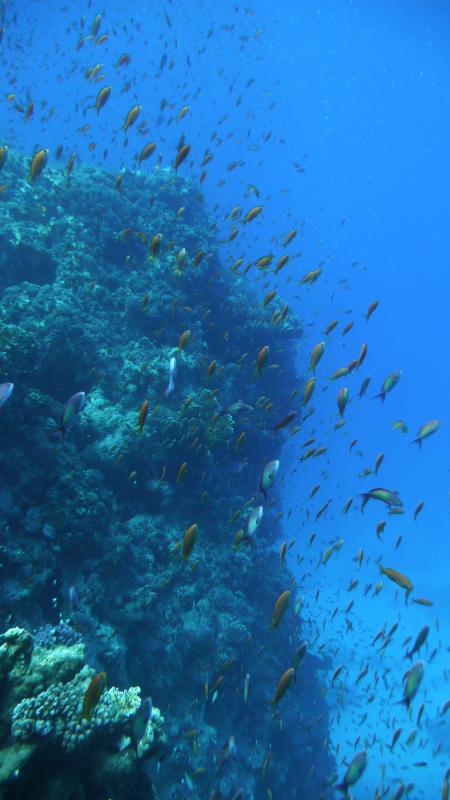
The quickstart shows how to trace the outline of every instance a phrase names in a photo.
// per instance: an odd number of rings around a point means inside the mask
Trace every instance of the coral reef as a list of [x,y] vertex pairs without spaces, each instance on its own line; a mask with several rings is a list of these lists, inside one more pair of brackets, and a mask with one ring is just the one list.
[[[301,336],[302,324],[278,299],[266,308],[251,291],[247,277],[226,269],[218,257],[215,229],[208,220],[197,186],[168,169],[155,170],[151,176],[125,171],[120,191],[115,190],[115,175],[84,167],[70,177],[49,167],[32,187],[26,182],[27,164],[11,151],[4,169],[9,191],[0,195],[0,371],[16,385],[13,396],[1,410],[0,441],[8,462],[0,492],[0,605],[6,623],[38,629],[48,652],[82,650],[81,640],[66,641],[62,628],[53,643],[41,626],[67,624],[86,644],[88,659],[120,686],[140,684],[144,695],[154,696],[163,710],[169,742],[156,782],[160,800],[179,797],[205,798],[217,789],[225,799],[243,785],[246,798],[266,798],[268,789],[287,800],[319,795],[334,763],[325,746],[328,718],[320,681],[323,662],[307,654],[295,682],[276,709],[269,705],[279,677],[292,664],[304,625],[291,604],[278,630],[268,630],[275,600],[293,581],[272,550],[284,525],[276,486],[271,489],[261,525],[250,542],[244,538],[249,511],[263,501],[257,490],[264,463],[280,456],[284,434],[273,430],[280,418],[297,407],[293,398],[301,384],[294,367],[292,349]],[[53,665],[51,706],[57,722],[43,738],[36,729],[36,708],[46,707],[48,684],[35,687],[15,713],[16,748],[56,747],[70,759],[70,736],[79,737],[79,721],[70,733],[59,705],[72,691],[78,695],[91,673],[83,672],[80,661],[71,675],[61,679]],[[68,428],[63,444],[57,428],[64,404],[74,392],[86,391],[86,406]],[[100,717],[110,694],[106,693],[88,730],[90,758],[109,728]],[[184,533],[194,522],[198,527],[197,540],[188,560],[180,556]],[[262,346],[269,346],[269,358],[260,375],[255,375],[255,359]],[[166,393],[171,357],[178,363],[174,391]],[[148,245],[155,233],[162,233],[161,251],[152,258]],[[251,408],[244,413],[225,413],[240,398]],[[138,432],[139,409],[149,400],[146,422]],[[232,734],[238,743],[229,755],[223,746]],[[182,247],[188,251],[181,268],[175,257]],[[251,676],[248,702],[244,701],[245,675]],[[130,749],[114,757],[130,763]],[[90,785],[85,797],[99,797]],[[116,790],[114,800],[131,795]]]
[[[38,765],[58,763],[59,783],[63,792],[68,788],[63,776],[69,771],[71,783],[76,776],[77,797],[88,797],[99,789],[114,791],[115,785],[135,785],[141,759],[161,754],[165,743],[164,722],[159,710],[154,707],[137,747],[131,741],[132,723],[141,704],[140,689],[134,686],[122,692],[114,687],[104,690],[88,720],[83,714],[83,699],[95,671],[84,664],[84,643],[66,645],[58,643],[35,644],[30,633],[20,628],[11,628],[2,635],[0,649],[0,684],[2,688],[0,711],[0,798],[7,800],[11,797],[26,797]],[[53,773],[49,785],[43,780],[33,791],[33,797],[50,797]]]

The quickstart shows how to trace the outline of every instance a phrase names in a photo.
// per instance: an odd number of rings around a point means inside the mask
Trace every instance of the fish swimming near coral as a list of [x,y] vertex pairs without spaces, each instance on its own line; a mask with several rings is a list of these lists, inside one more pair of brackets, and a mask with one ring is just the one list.
[[56,432],[60,434],[62,441],[64,441],[67,428],[75,416],[81,412],[85,405],[86,393],[83,391],[76,393],[70,397],[64,407],[57,430]]
[[144,698],[135,713],[132,724],[131,737],[132,742],[138,751],[140,741],[141,741],[145,733],[152,714],[153,706],[151,698]]
[[82,714],[84,719],[89,720],[94,709],[98,704],[102,694],[106,687],[107,677],[106,672],[98,672],[92,679],[85,693],[83,701]]
[[166,388],[164,393],[167,398],[173,391],[175,387],[175,383],[177,374],[177,362],[174,356],[170,358],[169,365],[169,382]]
[[279,470],[280,461],[275,459],[268,462],[265,466],[262,473],[260,481],[259,490],[264,496],[267,501],[267,491],[274,483]]
[[258,506],[252,509],[247,521],[247,536],[252,537],[256,531],[263,517],[264,511],[263,506]]
[[254,407],[244,402],[244,401],[240,399],[221,410],[220,409],[219,415],[231,415],[243,413],[253,411]]
[[0,384],[0,408],[4,406],[11,396],[13,392],[14,388],[14,384],[10,382]]

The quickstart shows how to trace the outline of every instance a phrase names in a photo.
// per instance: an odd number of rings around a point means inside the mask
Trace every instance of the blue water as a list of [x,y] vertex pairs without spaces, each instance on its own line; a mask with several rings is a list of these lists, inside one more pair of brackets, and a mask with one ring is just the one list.
[[[312,347],[324,338],[325,325],[338,318],[318,368],[313,414],[297,436],[287,438],[282,466],[284,517],[280,534],[296,541],[289,558],[298,578],[309,572],[298,588],[316,647],[335,648],[332,670],[322,677],[333,716],[329,742],[341,768],[366,742],[370,765],[354,792],[354,798],[373,798],[375,784],[394,794],[400,781],[416,784],[411,798],[437,797],[450,759],[450,724],[437,713],[448,698],[449,586],[449,408],[450,106],[450,13],[445,3],[324,0],[265,2],[143,2],[74,3],[8,0],[0,77],[2,140],[26,155],[48,146],[51,164],[58,144],[64,145],[63,165],[74,151],[79,163],[103,165],[112,172],[135,167],[134,157],[148,138],[157,141],[163,167],[172,162],[182,132],[195,152],[195,173],[205,149],[214,153],[202,189],[221,238],[226,240],[233,223],[227,218],[234,204],[246,210],[259,201],[264,212],[236,242],[222,245],[221,256],[229,266],[241,255],[245,263],[270,252],[281,256],[283,237],[291,227],[300,231],[288,249],[292,260],[274,280],[252,268],[246,277],[262,294],[275,287],[303,320],[305,336],[295,348],[299,377],[306,372]],[[415,636],[425,623],[431,627],[424,653],[425,677],[409,718],[405,709],[392,703],[401,698],[405,636]],[[432,599],[431,609],[404,602],[404,593],[386,578],[379,596],[363,595],[364,584],[379,581],[375,559],[410,576],[416,596]],[[406,514],[389,518],[380,503],[370,502],[361,515],[358,493],[379,485],[400,491]],[[91,109],[100,84],[88,84],[83,71],[101,61],[114,94],[99,115]],[[144,138],[131,128],[126,148],[121,125],[132,103],[140,103],[151,134]],[[88,41],[77,51],[82,16],[87,36],[94,14],[100,14],[110,39],[96,48]],[[329,384],[326,376],[358,356],[363,341],[369,350],[363,368],[347,378]],[[421,425],[433,418],[444,420],[441,429],[419,448],[411,443]],[[301,445],[311,435],[328,448],[326,455],[300,463]],[[351,389],[344,427],[335,432],[337,391],[344,385]],[[370,642],[386,621],[387,631],[397,620],[400,625],[384,655]],[[383,404],[373,398],[388,373],[402,369],[401,380]],[[36,108],[29,122],[4,97],[12,91],[23,105],[32,98]],[[413,745],[405,745],[421,702],[426,702],[422,726]],[[325,565],[316,566],[328,543],[342,536],[344,543]],[[378,476],[357,477],[382,451],[385,457]],[[322,274],[314,286],[299,286],[299,278],[322,263]],[[132,63],[116,72],[113,66],[122,52],[131,53]],[[356,398],[362,378],[370,373],[372,382],[363,400]],[[397,726],[403,732],[392,754],[387,747]],[[363,317],[370,302],[377,299],[380,305],[367,323]],[[191,106],[188,115],[178,124],[174,118],[185,101]],[[380,542],[374,533],[377,521],[389,520]],[[314,514],[328,498],[333,502],[317,523]],[[163,97],[175,106],[158,121]],[[354,681],[366,661],[370,672],[357,686]],[[391,429],[397,419],[405,420],[409,434]],[[333,671],[341,663],[347,668],[330,688]],[[425,505],[415,524],[411,515],[420,499]],[[360,571],[353,560],[361,546],[365,555]],[[349,496],[356,497],[347,516],[341,510]],[[169,59],[158,78],[158,66],[165,51]],[[250,183],[258,186],[260,200],[247,191]],[[341,328],[352,320],[355,326],[344,338]],[[355,591],[346,592],[351,578],[360,579]],[[308,495],[316,482],[322,487],[311,501]],[[128,93],[119,92],[126,80],[132,81]],[[343,610],[352,599],[355,605],[347,615]]]

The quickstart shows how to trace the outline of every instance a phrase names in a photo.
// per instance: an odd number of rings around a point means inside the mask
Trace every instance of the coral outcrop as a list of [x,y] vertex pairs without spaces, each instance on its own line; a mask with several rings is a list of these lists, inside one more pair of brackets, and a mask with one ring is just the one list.
[[[13,628],[6,631],[0,638],[0,684],[2,688],[0,708],[0,795],[2,799],[26,797],[38,767],[44,764],[58,764],[58,782],[64,793],[76,776],[79,797],[89,797],[95,790],[111,791],[127,782],[135,787],[141,759],[162,755],[165,742],[164,721],[159,710],[154,707],[138,742],[131,741],[133,722],[141,705],[140,687],[132,687],[122,691],[114,687],[104,690],[88,719],[83,713],[83,698],[96,671],[84,664],[86,647],[81,643],[67,645],[58,643],[35,644],[30,633],[20,628]],[[50,780],[41,779],[33,789],[33,797],[49,797],[54,779],[53,771]],[[67,772],[71,777],[68,785],[64,779]],[[141,795],[136,787],[136,798]]]
[[[0,369],[4,379],[15,382],[14,394],[1,410],[0,442],[5,458],[0,494],[0,605],[9,623],[33,629],[67,620],[87,645],[88,659],[120,686],[140,685],[144,694],[156,697],[165,717],[169,745],[155,782],[159,798],[206,798],[216,791],[228,799],[243,785],[246,797],[261,800],[270,792],[287,800],[318,796],[334,764],[326,749],[328,717],[320,680],[323,662],[307,653],[294,682],[278,706],[269,705],[280,675],[292,665],[305,632],[293,599],[277,631],[268,628],[277,596],[295,584],[287,567],[281,565],[273,544],[292,535],[285,525],[277,483],[270,491],[267,504],[258,492],[261,470],[268,460],[281,457],[284,431],[273,430],[279,420],[299,407],[301,380],[295,373],[293,351],[301,337],[302,323],[277,297],[266,308],[251,289],[251,276],[227,269],[218,254],[215,229],[207,217],[197,186],[168,169],[155,170],[151,176],[125,171],[119,192],[113,174],[83,167],[69,177],[49,167],[32,187],[26,182],[27,163],[11,152],[4,169],[9,191],[0,194]],[[54,665],[52,681],[17,699],[13,728],[19,738],[13,748],[57,747],[68,759],[86,737],[90,757],[110,729],[101,716],[118,697],[107,692],[87,728],[61,714],[60,701],[81,691],[90,675],[80,664],[61,681]],[[86,406],[67,429],[63,445],[57,428],[65,401],[76,391],[86,391]],[[39,708],[53,708],[55,721],[44,737],[36,728]],[[262,503],[265,515],[254,536],[247,537],[248,514]],[[198,525],[196,542],[188,558],[182,558],[183,536],[192,524]],[[112,777],[120,760],[130,764],[131,749],[109,756]],[[260,376],[255,370],[256,353],[266,345],[270,353]],[[174,390],[168,393],[169,363],[174,356],[177,366]],[[131,694],[118,725],[125,724],[138,698]],[[138,432],[138,413],[148,399],[148,416]],[[49,653],[64,647],[73,654],[80,645],[76,641],[51,647]],[[241,413],[226,410],[241,398],[249,408]],[[160,252],[151,255],[151,240],[161,232]],[[85,797],[99,797],[90,784]],[[116,790],[114,800],[131,796]],[[248,698],[243,696],[248,674]]]

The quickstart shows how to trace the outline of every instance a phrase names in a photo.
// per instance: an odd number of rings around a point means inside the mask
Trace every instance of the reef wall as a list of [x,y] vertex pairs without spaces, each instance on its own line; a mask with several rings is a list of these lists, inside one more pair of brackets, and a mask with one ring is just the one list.
[[[303,626],[292,601],[278,629],[268,629],[276,599],[284,590],[295,590],[292,576],[272,546],[279,540],[282,510],[275,484],[265,505],[257,491],[264,463],[280,455],[284,432],[273,430],[278,420],[298,405],[292,393],[299,388],[290,345],[301,336],[301,322],[277,300],[266,307],[251,293],[249,276],[230,271],[219,259],[217,238],[196,186],[169,170],[156,170],[151,177],[125,171],[121,177],[85,167],[70,176],[49,167],[32,186],[27,181],[27,163],[11,152],[2,174],[9,189],[0,195],[0,370],[3,380],[15,383],[14,394],[0,410],[0,440],[2,452],[0,574],[1,628],[21,625],[31,629],[65,620],[83,638],[89,662],[120,686],[137,683],[163,711],[169,741],[154,781],[156,797],[230,798],[243,786],[243,797],[318,797],[333,766],[326,744],[328,718],[320,683],[321,661],[307,654],[281,703],[270,706],[280,674],[293,665]],[[77,391],[86,391],[86,405],[62,437],[56,428],[65,401]],[[247,537],[248,514],[262,503],[265,515],[254,536]],[[195,544],[188,558],[182,558],[184,532],[197,524]],[[255,374],[255,357],[262,346],[269,346],[269,357],[260,375]],[[170,358],[176,357],[175,389],[167,394]],[[252,408],[240,413],[225,411],[240,398]],[[148,399],[148,417],[142,423],[142,404]]]

